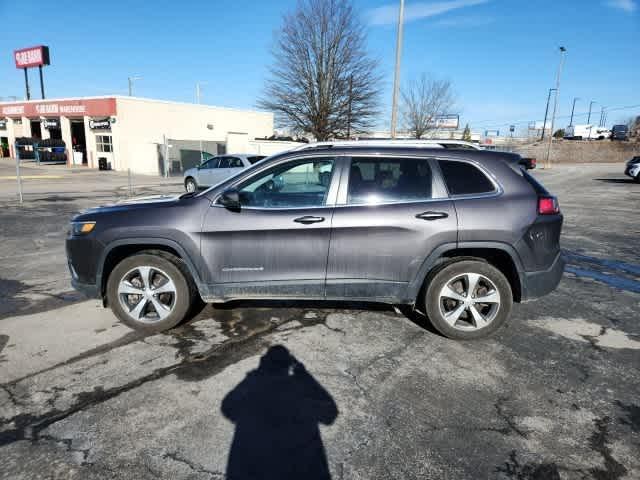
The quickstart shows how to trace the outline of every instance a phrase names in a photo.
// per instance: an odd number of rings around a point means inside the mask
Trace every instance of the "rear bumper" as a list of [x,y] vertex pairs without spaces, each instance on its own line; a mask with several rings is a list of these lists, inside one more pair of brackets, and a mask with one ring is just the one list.
[[522,294],[522,301],[526,301],[535,299],[545,295],[555,290],[561,279],[563,274],[566,262],[559,252],[550,268],[542,271],[526,272],[521,272]]

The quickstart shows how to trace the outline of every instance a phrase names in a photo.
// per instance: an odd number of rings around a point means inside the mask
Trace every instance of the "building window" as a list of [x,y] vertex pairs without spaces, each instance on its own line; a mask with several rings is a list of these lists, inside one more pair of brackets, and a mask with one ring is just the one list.
[[98,152],[113,152],[112,141],[112,136],[108,135],[96,135],[96,146]]

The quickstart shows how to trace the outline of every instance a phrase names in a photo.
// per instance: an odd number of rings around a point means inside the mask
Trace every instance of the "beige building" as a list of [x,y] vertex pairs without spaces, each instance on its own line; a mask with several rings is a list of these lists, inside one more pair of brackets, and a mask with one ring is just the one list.
[[283,144],[261,140],[274,134],[273,113],[120,96],[110,96],[0,103],[0,142],[8,144],[11,156],[15,155],[15,140],[19,137],[31,137],[41,139],[59,139],[64,141],[67,164],[97,168],[101,162],[114,169],[146,174],[163,174],[167,171],[176,174],[198,162],[203,151],[214,155],[220,153],[252,153],[271,154],[286,148]]

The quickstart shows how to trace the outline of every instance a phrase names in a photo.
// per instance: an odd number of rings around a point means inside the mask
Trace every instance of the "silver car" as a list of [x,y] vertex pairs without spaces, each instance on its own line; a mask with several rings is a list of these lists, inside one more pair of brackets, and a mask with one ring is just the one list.
[[266,157],[265,156],[248,154],[231,154],[227,155],[219,155],[210,158],[197,167],[189,169],[184,172],[184,185],[187,192],[194,192],[201,188],[206,188],[215,185],[239,172]]

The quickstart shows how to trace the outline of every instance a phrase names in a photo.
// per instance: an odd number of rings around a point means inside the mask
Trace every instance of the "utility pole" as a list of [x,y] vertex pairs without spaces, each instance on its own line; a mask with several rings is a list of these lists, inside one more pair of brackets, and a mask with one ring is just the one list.
[[557,90],[554,88],[550,88],[548,94],[547,102],[546,104],[545,113],[542,131],[540,141],[544,140],[545,133],[547,121],[549,107],[551,92]]
[[347,129],[347,140],[349,140],[351,136],[351,131],[352,109],[352,94],[353,80],[353,76],[352,74],[349,78],[349,95],[348,106]]
[[587,124],[590,124],[590,120],[592,109],[593,104],[598,103],[594,101],[591,101],[589,106],[589,110]]
[[399,91],[401,55],[403,35],[404,0],[400,0],[398,22],[395,66],[394,79],[392,103],[391,122],[391,138],[396,139],[397,118],[398,100]]
[[606,107],[604,106],[601,107],[601,112],[599,124],[599,127],[603,127],[604,125],[605,111]]
[[571,117],[569,126],[573,126],[573,120],[575,107],[576,101],[580,99],[579,97],[574,97],[573,102],[571,114]]
[[128,77],[128,95],[130,96],[134,96],[132,95],[133,83],[134,81],[142,79],[142,77],[138,76],[134,76],[132,77]]
[[557,72],[556,81],[556,90],[554,102],[554,106],[552,115],[551,120],[551,128],[548,143],[546,163],[545,168],[551,168],[550,156],[552,143],[554,132],[555,117],[556,113],[559,96],[560,88],[560,81],[562,69],[564,63],[566,48],[562,46],[559,47],[560,55],[560,59]]

